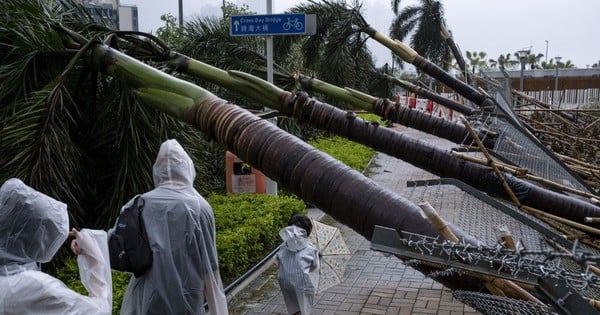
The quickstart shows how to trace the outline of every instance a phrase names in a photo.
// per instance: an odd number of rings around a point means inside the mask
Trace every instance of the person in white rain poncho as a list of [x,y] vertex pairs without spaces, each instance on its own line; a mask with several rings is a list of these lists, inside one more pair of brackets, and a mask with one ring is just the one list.
[[[144,205],[142,214],[153,256],[153,263],[149,270],[139,277],[132,276],[126,291],[121,308],[121,314],[159,314],[163,315],[204,314],[205,297],[208,303],[210,314],[227,314],[227,304],[219,274],[216,244],[214,215],[210,206],[205,200],[193,187],[195,172],[192,160],[176,140],[166,140],[161,146],[153,168],[154,189],[142,195]],[[132,199],[125,206],[133,203]]]
[[110,314],[112,309],[112,285],[106,233],[102,231],[85,229],[79,232],[72,231],[79,248],[78,264],[82,283],[89,292],[89,296],[81,295],[70,289],[61,281],[41,271],[38,264],[50,261],[67,238],[69,233],[67,206],[63,203],[49,197],[25,185],[21,180],[13,178],[6,181],[0,188],[0,314],[84,314],[89,315]]
[[312,224],[309,218],[303,215],[296,214],[291,219],[288,226],[280,230],[279,234],[284,242],[277,254],[276,259],[279,266],[278,279],[286,307],[289,314],[299,314],[306,315],[311,314],[317,289],[318,279],[319,258],[317,249],[309,242],[308,237],[312,230]]

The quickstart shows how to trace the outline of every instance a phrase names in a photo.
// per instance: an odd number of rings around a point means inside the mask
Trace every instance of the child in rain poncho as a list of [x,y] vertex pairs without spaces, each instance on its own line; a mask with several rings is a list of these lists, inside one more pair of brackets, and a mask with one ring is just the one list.
[[69,224],[66,204],[51,198],[29,187],[18,179],[14,178],[6,181],[0,188],[0,314],[42,314],[46,315],[83,314],[89,315],[110,314],[112,309],[112,287],[106,235],[104,231],[84,229],[78,233],[72,232],[79,251],[78,262],[82,283],[89,293],[87,296],[76,293],[59,280],[39,270],[39,263],[49,262],[67,238],[69,231]]
[[319,259],[317,249],[309,242],[308,237],[312,230],[312,224],[309,218],[303,215],[294,215],[290,221],[289,226],[282,229],[279,233],[284,242],[276,257],[279,266],[278,279],[283,295],[287,310],[289,314],[299,314],[306,315],[311,314],[315,296],[317,290]]

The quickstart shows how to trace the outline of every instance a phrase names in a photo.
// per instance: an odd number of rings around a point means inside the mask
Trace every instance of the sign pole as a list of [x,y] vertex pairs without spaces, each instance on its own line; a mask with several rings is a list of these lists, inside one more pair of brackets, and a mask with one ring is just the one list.
[[[267,81],[271,83],[273,83],[273,35],[268,35],[266,38],[266,42],[267,68]],[[267,14],[272,14],[272,0],[267,0]]]
[[[273,84],[273,35],[266,35],[266,45],[267,67],[267,81]],[[266,194],[271,195],[277,195],[277,184],[278,183],[267,177],[266,180]],[[267,13],[268,15],[272,14],[272,0],[267,0]],[[276,118],[273,118],[271,122],[277,124]]]
[[[267,0],[267,15],[234,15],[230,17],[230,36],[266,36],[267,81],[273,83],[274,79],[273,66],[273,35],[314,35],[316,32],[316,14],[293,13],[287,14],[272,14],[272,0]],[[265,188],[266,194],[277,195],[277,183],[267,177]],[[274,118],[268,120],[276,124],[277,120]],[[268,110],[264,106],[263,111]]]

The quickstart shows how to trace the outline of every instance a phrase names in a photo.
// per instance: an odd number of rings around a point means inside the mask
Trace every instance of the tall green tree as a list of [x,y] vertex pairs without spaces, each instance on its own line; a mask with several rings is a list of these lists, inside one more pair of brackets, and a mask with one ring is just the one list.
[[156,35],[168,45],[172,47],[178,47],[182,40],[183,30],[180,28],[176,17],[169,13],[163,14],[160,18],[165,24],[156,30]]
[[429,60],[443,69],[448,69],[451,58],[451,52],[441,32],[444,21],[444,10],[441,2],[433,0],[419,0],[417,5],[409,6],[398,12],[400,0],[391,2],[396,15],[389,30],[391,38],[403,41],[410,35],[410,46],[420,55]]

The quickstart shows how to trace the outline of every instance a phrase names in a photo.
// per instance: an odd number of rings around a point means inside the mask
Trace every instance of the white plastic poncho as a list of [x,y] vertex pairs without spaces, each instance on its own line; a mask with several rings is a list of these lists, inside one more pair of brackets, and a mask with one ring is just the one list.
[[292,225],[282,229],[279,233],[284,242],[277,254],[277,262],[279,266],[278,279],[288,313],[292,314],[299,311],[304,315],[311,314],[318,283],[318,274],[319,262],[318,251],[308,240],[306,231],[299,227]]
[[83,253],[77,257],[82,282],[90,296],[81,295],[70,289],[61,281],[39,270],[38,264],[49,262],[68,237],[68,216],[65,204],[49,197],[27,186],[18,179],[9,179],[0,188],[0,314],[82,314],[91,315],[112,313],[112,285],[105,231],[81,230],[76,240]]
[[[153,170],[155,189],[142,195],[144,206],[142,213],[153,255],[153,265],[146,273],[138,278],[132,276],[125,294],[120,314],[204,314],[205,296],[212,315],[227,314],[227,303],[218,269],[214,216],[210,206],[205,200],[192,186],[195,174],[192,160],[176,140],[167,140],[161,146]],[[127,205],[134,201],[130,200]]]

